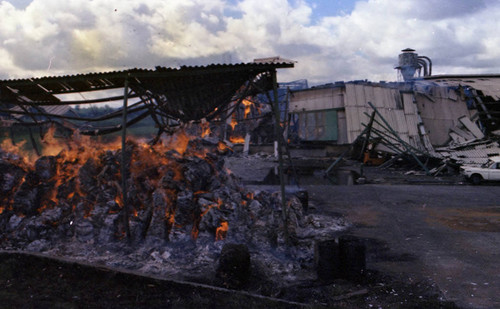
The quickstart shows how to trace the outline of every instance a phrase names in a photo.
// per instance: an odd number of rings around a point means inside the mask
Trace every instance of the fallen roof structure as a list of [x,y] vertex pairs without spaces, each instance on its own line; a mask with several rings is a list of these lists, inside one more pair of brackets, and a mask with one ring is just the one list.
[[[206,66],[184,66],[177,68],[156,67],[154,70],[137,68],[121,71],[21,79],[0,81],[0,115],[32,115],[37,108],[47,106],[104,103],[138,98],[138,102],[131,106],[130,112],[143,112],[128,123],[136,122],[150,115],[164,131],[169,124],[165,119],[174,119],[181,122],[198,121],[204,118],[210,120],[221,114],[232,100],[268,90],[273,88],[272,76],[278,68],[290,68],[294,66],[293,62],[279,58],[268,58],[251,63],[231,64],[214,64]],[[113,90],[124,89],[123,95],[106,95],[97,99],[63,100],[57,95]],[[48,112],[40,109],[37,114],[52,118],[61,118],[90,121],[93,119],[81,119]],[[114,128],[88,130],[82,134],[102,134],[121,130],[121,125]],[[121,112],[111,116],[119,117]],[[11,109],[12,105],[18,108]]]
[[[91,128],[84,131],[80,130],[81,134],[98,135],[122,130],[122,162],[126,162],[126,127],[151,115],[159,129],[157,137],[153,142],[157,142],[162,133],[171,131],[172,121],[176,125],[193,121],[211,120],[224,114],[231,102],[241,103],[246,97],[273,90],[274,99],[271,103],[275,120],[275,134],[278,139],[278,148],[280,171],[281,195],[285,196],[283,168],[282,143],[278,101],[277,68],[292,68],[295,62],[277,57],[257,59],[252,63],[232,64],[215,64],[204,66],[173,68],[158,67],[154,70],[142,69],[132,69],[118,72],[94,73],[66,76],[59,76],[0,81],[0,116],[19,114],[30,116],[34,124],[39,124],[37,117],[55,118],[96,121],[63,115],[49,114],[42,110],[42,106],[102,103],[123,100],[122,111],[113,113],[107,117],[122,117],[121,124],[108,128]],[[123,96],[110,95],[95,99],[86,99],[77,101],[61,100],[57,95],[108,90],[123,89]],[[121,167],[122,183],[122,198],[124,202],[126,229],[127,236],[130,240],[130,230],[128,226],[129,211],[127,203],[127,167],[123,163]],[[282,198],[283,215],[286,224],[286,199]],[[127,122],[127,116],[129,112],[140,113],[133,119]],[[128,100],[133,98],[139,99],[129,109]],[[16,111],[13,107],[20,107],[23,111]],[[285,231],[285,239],[289,238]]]

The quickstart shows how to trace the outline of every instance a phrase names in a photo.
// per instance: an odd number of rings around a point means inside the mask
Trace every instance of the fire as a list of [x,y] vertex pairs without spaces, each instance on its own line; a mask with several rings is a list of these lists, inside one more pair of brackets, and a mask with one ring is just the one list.
[[201,123],[202,133],[201,135],[203,138],[209,136],[211,132],[209,125],[209,124],[210,123],[205,121]]
[[61,143],[55,138],[55,134],[56,130],[55,126],[51,126],[48,130],[48,131],[44,136],[42,139],[42,144],[46,147],[43,147],[42,152],[43,155],[48,156],[53,156],[58,154],[62,151],[67,149],[67,146]]
[[244,99],[242,102],[243,106],[244,104],[245,109],[244,114],[244,118],[247,119],[247,117],[251,112],[251,108],[253,104],[251,101]]
[[216,230],[216,241],[223,240],[226,238],[228,230],[228,222],[226,221],[221,221],[220,225]]
[[221,153],[225,153],[227,151],[231,151],[232,149],[225,143],[221,141],[219,141],[217,147],[218,151]]
[[[179,131],[176,135],[163,139],[161,143],[152,146],[144,143],[140,144],[130,139],[124,152],[130,161],[125,163],[127,167],[127,188],[128,196],[125,201],[122,195],[121,144],[119,140],[108,143],[99,143],[94,139],[76,134],[69,140],[54,137],[55,130],[51,129],[44,138],[43,167],[47,170],[39,171],[39,160],[33,160],[32,164],[26,163],[26,173],[46,172],[50,175],[42,181],[37,179],[33,189],[45,182],[50,184],[35,209],[39,214],[61,205],[66,205],[75,212],[83,210],[83,217],[87,218],[102,210],[109,214],[120,213],[125,205],[130,209],[130,220],[142,220],[154,197],[159,205],[166,205],[165,210],[161,212],[168,234],[171,229],[180,225],[176,220],[176,201],[180,190],[184,190],[193,181],[185,179],[185,164],[195,157],[203,159],[215,167],[213,156],[207,156],[208,150],[195,140],[190,144],[191,137],[184,131]],[[201,212],[193,212],[193,224],[190,232],[193,238],[197,238],[200,232],[198,228],[202,217],[212,207],[221,208],[224,202],[221,198],[204,198],[209,200],[209,208]],[[216,241],[225,239],[228,229],[228,222],[223,220],[215,231]],[[5,198],[8,202],[0,204],[0,214],[12,209],[13,195]],[[2,150],[20,153],[20,145],[14,146],[5,141],[1,145]],[[219,142],[216,149],[220,155],[230,148],[224,142]],[[209,193],[203,190],[193,192],[193,202],[197,202],[200,196]],[[117,231],[117,237],[124,237],[123,231]],[[203,134],[209,134],[208,122]],[[19,187],[26,180],[19,178]],[[213,173],[227,172],[213,169]],[[209,230],[213,234],[215,226]],[[189,226],[183,223],[184,227]]]
[[[23,150],[24,145],[26,144],[26,140],[17,143],[15,146],[10,139],[4,139],[0,144],[0,149],[4,150],[5,152],[14,153],[22,157],[25,163],[32,161],[30,160],[31,154]],[[23,158],[28,158],[27,160]]]
[[231,143],[236,144],[240,144],[245,143],[245,138],[240,136],[231,136],[229,139]]
[[123,202],[121,196],[122,195],[117,195],[114,200],[117,205],[121,208],[123,207]]
[[183,131],[178,132],[177,134],[170,137],[169,144],[173,146],[173,147],[179,154],[183,155],[185,152],[187,148],[190,138],[191,137],[186,134],[186,132],[182,130]]
[[231,120],[231,123],[229,124],[231,127],[234,132],[234,130],[235,128],[238,123],[234,114]]

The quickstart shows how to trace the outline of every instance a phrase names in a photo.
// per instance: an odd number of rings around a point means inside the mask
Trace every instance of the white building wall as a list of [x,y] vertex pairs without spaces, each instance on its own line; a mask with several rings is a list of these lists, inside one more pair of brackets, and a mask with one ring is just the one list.
[[[348,143],[352,143],[363,131],[368,122],[373,109],[368,104],[370,101],[377,109],[377,110],[387,122],[392,130],[394,130],[403,141],[418,149],[425,151],[427,143],[420,136],[418,130],[418,122],[419,124],[417,109],[412,96],[406,96],[397,89],[378,84],[356,83],[347,83],[346,88],[345,105],[346,117],[347,135]],[[380,132],[387,132],[386,124],[376,115],[376,121],[372,127]],[[397,144],[398,142],[387,137],[392,142]]]
[[343,90],[339,87],[334,88],[322,88],[314,89],[314,88],[302,91],[292,92],[290,99],[290,112],[310,111],[332,109],[338,109],[344,107],[343,99]]
[[416,84],[415,91],[415,95],[419,113],[425,126],[426,131],[432,144],[437,146],[446,144],[450,140],[449,133],[451,128],[459,125],[458,119],[463,116],[471,117],[475,111],[468,110],[466,102],[461,97],[456,94],[455,90],[448,88],[447,85],[434,85],[424,81]]
[[346,127],[346,114],[344,110],[344,97],[345,93],[343,87],[335,87],[331,88],[314,88],[293,92],[290,97],[290,113],[298,113],[316,111],[322,111],[334,109],[337,111],[337,124],[338,128],[337,133],[337,144],[344,144],[348,143]]

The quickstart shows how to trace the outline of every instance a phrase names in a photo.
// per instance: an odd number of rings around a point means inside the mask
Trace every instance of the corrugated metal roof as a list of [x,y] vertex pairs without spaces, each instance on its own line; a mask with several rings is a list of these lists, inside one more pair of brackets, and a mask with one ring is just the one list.
[[489,157],[500,156],[500,147],[498,142],[490,141],[481,141],[483,142],[478,142],[473,145],[451,148],[444,148],[436,149],[436,151],[444,157],[449,158],[455,161],[459,164],[474,165],[479,166],[487,162]]
[[59,105],[72,103],[67,101],[63,102],[54,95],[61,94],[123,88],[126,80],[135,94],[151,98],[150,103],[161,112],[185,121],[201,119],[218,107],[228,104],[237,91],[249,80],[259,84],[259,89],[270,89],[271,80],[262,74],[280,68],[290,68],[294,66],[293,62],[286,61],[280,62],[274,59],[268,61],[234,64],[213,64],[205,66],[183,66],[179,68],[156,67],[154,70],[137,68],[121,71],[82,74],[62,76],[54,76],[24,79],[6,80],[0,81],[0,103],[17,104]]
[[213,69],[234,70],[242,70],[255,69],[257,70],[273,68],[290,68],[294,66],[295,61],[279,58],[284,61],[278,62],[273,62],[272,57],[270,61],[230,64],[211,64],[203,66],[188,66],[172,67],[156,66],[155,69],[143,68],[133,68],[124,70],[86,73],[69,75],[36,77],[20,79],[10,79],[0,80],[0,83],[36,82],[39,81],[69,79],[78,79],[82,78],[91,80],[95,77],[98,77],[105,82],[106,77],[117,76],[122,76],[128,74],[132,77],[141,76],[145,73],[147,74],[156,72],[169,73],[180,73],[196,71],[204,71],[204,73],[210,73]]
[[[53,105],[51,106],[39,106],[40,112],[52,115],[56,115],[61,116],[67,115],[69,113],[73,113],[73,115],[77,115],[69,105]],[[16,112],[22,112],[24,111],[20,106],[16,106],[12,108],[9,110]],[[12,113],[12,117],[19,119],[25,116],[27,115],[25,115],[20,113],[18,114]],[[35,115],[39,113],[39,111],[38,110],[31,107],[28,107],[31,113]]]
[[500,100],[500,75],[496,74],[487,74],[485,75],[441,75],[425,77],[424,80],[433,82],[440,85],[452,86],[456,87],[460,85],[461,86],[465,86],[467,85],[483,92],[484,95],[491,96],[496,100]]

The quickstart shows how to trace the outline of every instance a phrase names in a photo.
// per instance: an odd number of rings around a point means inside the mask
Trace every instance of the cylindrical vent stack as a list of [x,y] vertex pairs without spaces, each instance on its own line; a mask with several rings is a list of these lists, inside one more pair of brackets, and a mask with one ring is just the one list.
[[401,51],[404,52],[399,55],[399,66],[396,68],[400,70],[404,80],[407,81],[413,79],[414,76],[417,69],[421,67],[418,62],[418,54],[412,49],[408,48]]

